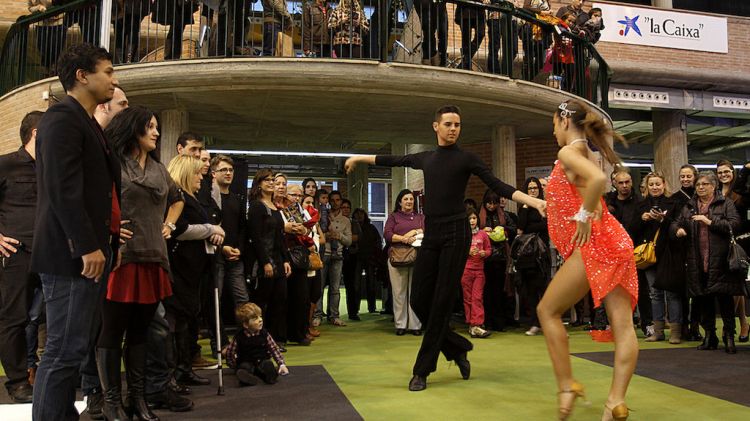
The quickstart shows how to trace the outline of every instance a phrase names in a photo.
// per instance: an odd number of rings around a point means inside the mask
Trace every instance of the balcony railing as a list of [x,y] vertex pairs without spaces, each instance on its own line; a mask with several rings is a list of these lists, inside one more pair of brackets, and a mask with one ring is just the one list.
[[[595,34],[582,20],[569,26],[550,15],[542,16],[500,0],[483,0],[487,3],[465,0],[338,0],[334,2],[319,0],[69,0],[67,4],[21,17],[10,29],[0,54],[0,96],[19,86],[55,75],[55,63],[63,49],[75,43],[88,42],[108,47],[116,64],[215,57],[316,57],[334,60],[359,59],[420,64],[491,73],[534,82],[565,90],[590,100],[606,108],[610,69],[593,46]],[[108,18],[109,31],[101,29],[102,15]],[[102,8],[109,8],[109,13],[102,13]]]

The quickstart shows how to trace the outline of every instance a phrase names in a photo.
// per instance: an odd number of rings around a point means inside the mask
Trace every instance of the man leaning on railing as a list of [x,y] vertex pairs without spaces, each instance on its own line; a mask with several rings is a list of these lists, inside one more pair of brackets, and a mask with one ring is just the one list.
[[262,0],[263,14],[263,56],[274,56],[276,51],[278,34],[282,32],[282,30],[287,31],[291,29],[293,23],[292,18],[287,8],[286,0]]

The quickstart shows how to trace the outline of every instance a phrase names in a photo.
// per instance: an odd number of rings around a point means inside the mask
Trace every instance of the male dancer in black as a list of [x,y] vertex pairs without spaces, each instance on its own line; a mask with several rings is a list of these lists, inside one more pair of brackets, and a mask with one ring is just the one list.
[[456,144],[461,130],[460,111],[456,106],[447,105],[436,111],[433,126],[437,139],[438,147],[434,150],[404,156],[374,155],[350,157],[345,164],[346,171],[351,172],[358,163],[395,167],[407,167],[423,170],[425,193],[425,236],[415,264],[411,305],[420,320],[426,321],[424,337],[413,370],[413,377],[409,384],[409,391],[420,391],[426,389],[426,377],[436,369],[439,352],[443,353],[447,360],[455,362],[465,380],[470,377],[470,366],[466,353],[473,348],[470,341],[449,329],[451,310],[460,289],[460,281],[468,255],[471,235],[463,201],[469,177],[474,174],[499,195],[538,209],[544,216],[546,205],[544,201],[531,197],[504,183],[493,175],[491,171],[477,155],[460,149]]

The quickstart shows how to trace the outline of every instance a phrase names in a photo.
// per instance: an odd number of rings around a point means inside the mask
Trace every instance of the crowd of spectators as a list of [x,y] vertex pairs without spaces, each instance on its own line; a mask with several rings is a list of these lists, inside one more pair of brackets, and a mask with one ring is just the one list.
[[[111,13],[114,32],[112,52],[116,63],[137,62],[143,58],[142,47],[154,50],[162,41],[141,43],[141,22],[147,18],[165,28],[162,57],[166,60],[205,54],[223,56],[259,56],[302,55],[308,57],[341,58],[378,58],[379,28],[370,26],[378,24],[378,3],[359,0],[341,0],[337,3],[324,0],[300,1],[299,10],[292,15],[287,0],[261,0],[262,13],[258,12],[260,24],[250,18],[256,15],[250,0],[205,1],[145,0],[114,0]],[[571,34],[596,43],[604,26],[599,8],[584,10],[585,0],[574,0],[553,13],[547,0],[516,0],[511,3],[548,25],[541,25],[491,9],[459,2],[454,8],[454,22],[460,29],[460,53],[454,58],[448,58],[448,22],[446,2],[419,1],[412,3],[395,2],[394,7],[403,8],[407,14],[413,11],[421,21],[421,40],[415,48],[421,50],[422,64],[479,70],[506,75],[513,74],[507,58],[510,54],[511,62],[518,56],[520,43],[522,54],[521,77],[533,81],[542,70],[550,75],[550,85],[571,91],[586,78],[591,76],[585,73],[576,74],[575,64],[580,63],[588,67],[592,55],[584,48],[575,48]],[[57,57],[66,44],[68,29],[76,23],[80,28],[82,41],[91,42],[97,39],[99,17],[97,6],[92,5],[42,20],[36,27],[35,43],[40,53],[40,63],[46,74],[54,74],[53,66]],[[28,0],[31,13],[46,11],[49,7],[64,5],[68,1]],[[194,52],[183,50],[185,28],[197,22],[195,16],[201,16],[200,30],[189,35]],[[474,61],[481,45],[486,45],[486,60],[480,63]],[[506,2],[499,0],[482,0],[485,4],[494,7]],[[147,37],[152,37],[154,32],[149,29]],[[505,40],[508,33],[513,39]]]

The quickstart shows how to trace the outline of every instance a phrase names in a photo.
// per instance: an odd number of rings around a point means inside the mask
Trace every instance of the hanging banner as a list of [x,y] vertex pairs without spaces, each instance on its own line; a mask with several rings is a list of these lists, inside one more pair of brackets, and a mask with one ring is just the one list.
[[719,53],[728,53],[727,18],[677,12],[669,10],[650,9],[598,3],[594,3],[592,7],[602,8],[602,16],[605,27],[601,32],[601,41],[659,47]]

